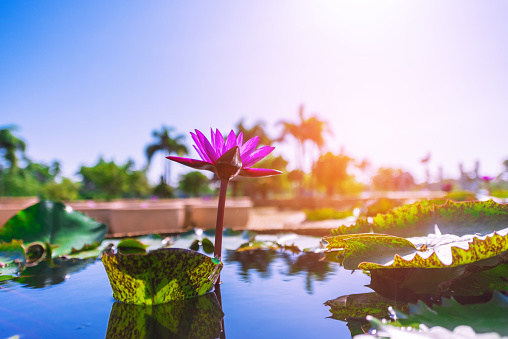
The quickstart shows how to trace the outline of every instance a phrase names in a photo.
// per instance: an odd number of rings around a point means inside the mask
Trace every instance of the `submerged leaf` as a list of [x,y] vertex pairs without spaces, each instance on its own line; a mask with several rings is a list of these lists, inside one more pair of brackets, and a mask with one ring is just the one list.
[[138,304],[153,305],[202,295],[209,291],[217,280],[223,265],[220,261],[194,251],[182,249],[163,248],[143,254],[128,254],[105,252],[102,259],[113,290],[113,297],[120,301],[131,304]]
[[364,318],[369,315],[379,318],[384,318],[389,316],[388,308],[391,307],[397,308],[407,312],[409,309],[407,303],[398,303],[383,297],[374,292],[368,293],[347,295],[325,302],[324,305],[329,306],[333,317],[331,318],[344,321],[350,318]]
[[106,231],[106,225],[98,222],[81,213],[76,211],[60,202],[43,201],[27,208],[19,212],[9,220],[0,230],[0,241],[10,242],[15,239],[22,240],[25,244],[35,242],[49,243],[52,248],[52,252],[53,256],[65,255],[75,251],[79,251],[85,249],[90,249],[91,246],[97,246],[104,238]]
[[415,305],[410,305],[409,314],[396,311],[399,326],[405,326],[419,324],[423,324],[429,327],[440,326],[452,330],[460,325],[468,325],[473,328],[476,333],[482,333],[495,332],[504,336],[508,336],[508,324],[506,321],[508,314],[508,297],[498,292],[495,292],[490,302],[482,304],[462,305],[452,299],[444,299],[441,305],[434,305],[432,309],[421,301]]

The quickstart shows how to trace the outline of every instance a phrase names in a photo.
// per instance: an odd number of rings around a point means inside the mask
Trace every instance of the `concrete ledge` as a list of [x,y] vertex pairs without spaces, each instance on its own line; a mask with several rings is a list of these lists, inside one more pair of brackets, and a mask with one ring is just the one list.
[[105,223],[108,227],[108,236],[113,237],[135,236],[153,233],[179,233],[184,231],[184,220],[185,216],[184,203],[180,200],[149,201],[133,200],[128,200],[124,201],[100,202],[81,202],[69,203],[73,208],[101,222]]
[[[237,228],[246,227],[249,221],[249,219],[253,206],[252,201],[247,198],[227,198],[226,202],[224,220],[224,227]],[[211,199],[209,200],[202,200],[188,205],[189,207],[192,225],[204,229],[210,229],[215,228],[216,224],[218,205],[218,199]]]

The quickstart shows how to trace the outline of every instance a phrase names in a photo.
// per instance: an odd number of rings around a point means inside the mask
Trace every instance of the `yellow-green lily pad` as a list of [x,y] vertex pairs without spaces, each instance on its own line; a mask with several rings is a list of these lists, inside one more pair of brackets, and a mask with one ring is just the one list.
[[154,305],[176,300],[180,300],[205,294],[210,291],[217,280],[223,265],[219,260],[191,250],[170,248],[164,248],[141,254],[128,254],[109,252],[105,252],[102,258],[113,292],[113,297],[117,300],[130,304],[149,305]]

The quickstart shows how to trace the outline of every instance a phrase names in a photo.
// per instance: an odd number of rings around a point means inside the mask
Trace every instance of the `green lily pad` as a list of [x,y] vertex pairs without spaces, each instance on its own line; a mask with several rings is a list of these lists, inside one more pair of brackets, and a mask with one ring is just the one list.
[[206,254],[210,254],[214,253],[214,244],[207,238],[202,238],[201,241],[199,239],[195,239],[191,244],[189,248],[194,251],[198,251],[201,245],[203,250]]
[[175,301],[154,306],[134,305],[116,302],[112,306],[106,335],[106,339],[151,338],[219,338],[221,330],[221,320],[224,315],[215,294],[211,292],[199,297]]
[[[442,237],[443,239],[435,241],[435,237],[430,236],[416,239],[411,238],[407,239],[381,235],[368,234],[344,239],[344,267],[348,269],[358,269],[370,270],[384,268],[446,268],[469,264],[495,257],[508,251],[508,230],[503,230],[502,235],[495,232],[484,237],[474,236],[457,237],[450,235]],[[415,244],[423,242],[418,248]],[[499,263],[504,259],[499,258]],[[375,243],[372,239],[376,239]]]
[[0,281],[9,280],[14,278],[24,269],[26,260],[25,251],[22,241],[15,240],[9,243],[0,243]]
[[52,255],[57,256],[69,254],[76,251],[85,250],[98,246],[103,239],[106,233],[106,225],[98,222],[81,213],[76,211],[60,202],[43,201],[27,208],[19,212],[9,220],[0,230],[0,241],[9,242],[16,239],[21,240],[26,244],[34,242],[49,243],[52,249]]
[[204,252],[208,254],[212,254],[214,251],[214,244],[207,238],[203,238],[201,244]]
[[168,248],[163,248],[143,254],[128,254],[105,252],[102,257],[103,262],[110,281],[115,299],[129,304],[154,305],[176,300],[180,300],[205,294],[210,290],[217,280],[223,265],[219,260],[211,258],[203,254],[191,250]]
[[[441,268],[452,267],[469,264],[497,257],[497,263],[504,262],[508,248],[508,206],[490,202],[482,202],[448,203],[442,206],[430,206],[429,210],[419,204],[404,206],[386,215],[378,215],[377,225],[376,218],[372,227],[379,229],[381,224],[386,232],[400,229],[407,230],[411,226],[413,231],[427,232],[418,237],[404,238],[388,234],[364,234],[338,235],[323,239],[328,242],[327,250],[343,250],[344,259],[343,264],[345,268],[368,270],[390,268]],[[449,231],[457,230],[457,234],[468,230],[473,233],[460,236],[455,234],[441,234],[441,224]],[[431,223],[434,234],[429,234],[431,226],[427,223]],[[438,221],[442,223],[437,227],[433,223]],[[422,209],[427,212],[418,214]]]
[[136,239],[131,238],[127,238],[122,240],[118,243],[117,248],[120,251],[124,254],[131,253],[146,253],[146,250],[149,246]]
[[352,235],[347,235],[324,238],[328,243],[327,250],[344,249],[342,263],[346,269],[357,269],[366,262],[385,263],[393,260],[394,255],[415,253],[417,250],[413,243],[403,238],[388,235],[376,234],[356,234]]
[[349,226],[344,225],[332,231],[332,235],[337,235],[361,233],[376,233],[407,237],[423,236],[434,232],[434,225],[438,225],[442,234],[453,234],[459,236],[477,233],[483,235],[508,227],[508,205],[500,204],[490,200],[482,202],[477,201],[459,202],[448,201],[445,205],[437,205],[420,202],[395,208],[386,214],[379,214],[370,221],[365,218],[359,219],[355,225]]

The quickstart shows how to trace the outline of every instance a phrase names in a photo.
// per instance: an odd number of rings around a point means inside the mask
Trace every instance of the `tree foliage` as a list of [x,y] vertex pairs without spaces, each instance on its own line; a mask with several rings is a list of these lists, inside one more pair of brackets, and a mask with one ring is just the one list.
[[[188,149],[183,142],[186,138],[182,135],[177,135],[173,138],[171,135],[175,128],[163,126],[160,131],[155,130],[151,133],[155,141],[153,143],[148,145],[145,150],[145,154],[147,159],[147,169],[150,165],[152,159],[155,154],[159,152],[163,152],[167,156],[171,155],[172,153],[176,153],[180,156],[184,155],[188,153]],[[162,176],[165,183],[168,183],[169,179],[169,162],[165,160],[163,167],[163,172]]]
[[337,193],[345,193],[344,183],[353,177],[348,174],[348,167],[353,159],[343,154],[336,155],[330,152],[329,152],[319,157],[319,158],[313,167],[313,175],[319,187],[324,187],[328,196],[332,196]]
[[198,171],[192,171],[181,176],[178,188],[191,196],[199,196],[208,193],[212,193],[209,184],[210,180],[205,175]]
[[17,152],[21,152],[23,157],[25,158],[25,152],[26,146],[25,142],[13,135],[12,132],[18,128],[15,126],[10,126],[0,130],[0,155],[4,158],[8,165],[8,168],[15,170],[18,166],[17,167],[18,161]]
[[268,168],[278,170],[283,172],[283,174],[275,176],[263,178],[258,178],[254,180],[247,179],[240,182],[243,189],[244,195],[261,198],[267,198],[271,194],[277,194],[290,187],[287,177],[288,176],[286,167],[288,163],[282,156],[276,156],[270,155],[258,163],[260,168]]
[[112,161],[107,162],[102,157],[94,167],[88,167],[82,166],[78,173],[83,178],[80,193],[81,196],[88,199],[104,199],[109,200],[117,198],[130,198],[147,196],[150,192],[150,187],[144,170],[139,171],[133,170],[133,162],[129,161],[124,165],[119,166]]

